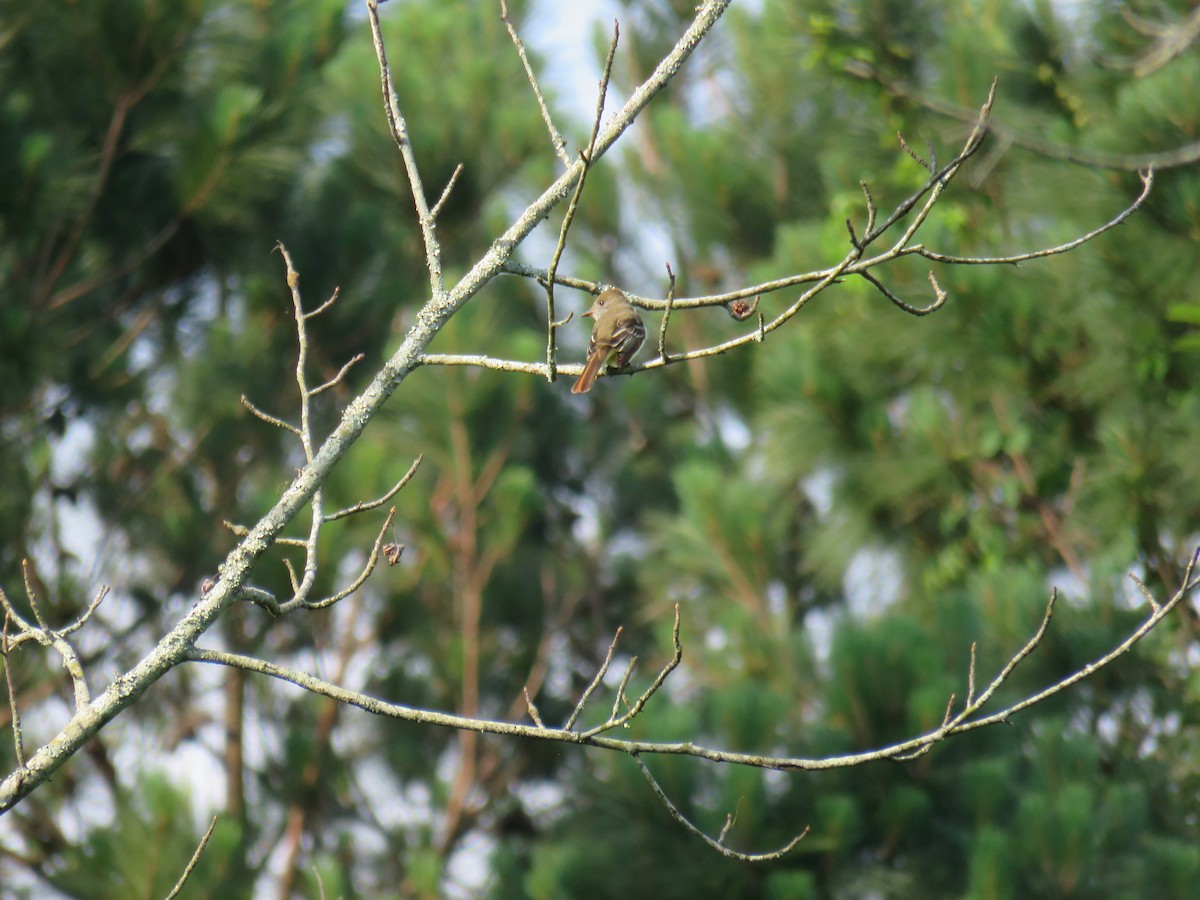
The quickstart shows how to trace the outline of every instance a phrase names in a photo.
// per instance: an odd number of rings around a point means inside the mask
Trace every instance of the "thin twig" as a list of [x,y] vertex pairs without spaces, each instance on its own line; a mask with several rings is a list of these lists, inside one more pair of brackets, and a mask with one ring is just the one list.
[[377,508],[387,502],[406,486],[416,472],[423,459],[424,454],[419,454],[414,460],[406,474],[386,493],[381,497],[371,501],[363,501],[351,507],[345,508],[334,513],[326,515],[325,522],[331,522],[355,514]]
[[571,160],[566,150],[567,142],[555,126],[522,42],[509,18],[506,0],[501,0],[501,18],[517,51],[538,104],[544,122],[548,130],[554,151],[564,166],[571,166]]
[[947,293],[940,288],[932,272],[929,273],[929,278],[934,290],[935,297],[932,303],[924,307],[915,307],[903,301],[869,272],[863,271],[858,274],[876,288],[895,305],[903,311],[913,316],[922,317],[938,310],[943,306],[947,298]]
[[37,622],[42,631],[47,633],[51,631],[41,611],[37,595],[32,583],[33,578],[32,567],[28,559],[23,559],[21,566],[24,586],[26,591],[26,595]]
[[606,722],[584,733],[584,737],[590,737],[595,734],[599,734],[614,727],[617,723],[618,713],[623,700],[627,709],[626,688],[638,661],[638,656],[633,656],[629,661],[616,689],[611,712]]
[[[340,287],[335,287],[330,296],[318,307],[311,311],[302,313],[305,320],[316,318],[321,315],[335,304],[340,298]],[[283,243],[278,241],[276,246],[284,255],[287,263],[289,278],[289,286],[294,287],[298,286],[299,277],[292,266],[290,255],[286,253]],[[292,284],[293,276],[296,283]]]
[[314,388],[309,392],[309,396],[314,397],[331,388],[340,383],[351,368],[365,358],[365,354],[359,353],[346,362],[335,376],[322,384]]
[[541,719],[538,709],[531,698],[527,686],[523,690],[527,709],[531,718],[539,729],[544,729],[545,725]]
[[[898,759],[923,752],[952,735],[1008,721],[1011,716],[1067,688],[1104,667],[1127,651],[1165,618],[1193,590],[1200,586],[1200,577],[1193,577],[1200,550],[1192,558],[1180,589],[1116,647],[1072,675],[989,716],[965,721],[962,711],[947,725],[890,746],[862,752],[827,758],[782,757],[727,751],[687,742],[663,742],[626,740],[599,733],[602,729],[584,732],[481,719],[415,708],[387,702],[334,685],[301,672],[242,655],[194,648],[186,652],[186,658],[192,661],[233,666],[288,681],[304,689],[362,709],[375,715],[438,726],[591,746],[631,754],[683,755],[722,763],[785,771],[818,771],[849,767],[872,761]],[[1002,675],[1008,676],[1031,644],[1039,640],[1049,622],[1045,617],[1037,635],[1005,666]],[[977,698],[971,709],[977,713],[982,704]]]
[[0,587],[0,605],[7,617],[17,624],[19,631],[24,632],[33,630],[33,626],[21,617],[9,600],[5,592]]
[[405,120],[401,112],[386,53],[377,8],[377,0],[366,0],[367,13],[380,70],[381,86],[385,102],[385,110],[390,130],[400,152],[408,178],[426,253],[426,266],[429,274],[431,294],[435,300],[445,296],[440,247],[436,234],[433,217],[430,211]]
[[[642,711],[648,701],[661,687],[667,678],[678,666],[682,659],[682,645],[680,639],[680,606],[676,603],[674,624],[672,632],[673,648],[672,658],[665,664],[649,687],[641,694],[633,704],[629,704],[625,690],[638,657],[632,659],[618,688],[611,715],[608,720],[584,733],[584,737],[591,737],[616,728],[625,726]],[[618,709],[623,702],[627,711],[618,717]]]
[[460,162],[456,167],[446,185],[441,195],[430,212],[431,218],[436,219],[450,196],[453,189],[464,168],[463,163]]
[[[763,853],[742,853],[726,847],[719,841],[711,838],[684,816],[667,796],[638,754],[631,754],[655,795],[675,821],[689,832],[703,841],[711,848],[725,857],[743,862],[765,862],[779,859],[791,852],[809,833],[811,826],[806,826],[803,831],[794,837],[785,845],[777,850]],[[722,830],[722,838],[726,830]]]
[[679,604],[675,603],[674,622],[672,631],[673,653],[671,660],[661,669],[654,681],[635,702],[629,710],[624,720],[628,721],[635,717],[644,707],[647,702],[659,689],[663,684],[668,676],[676,669],[682,660],[683,651],[680,636],[680,629],[681,625]]
[[1021,662],[1029,656],[1040,643],[1047,632],[1053,617],[1054,609],[1057,599],[1057,589],[1053,588],[1042,619],[1036,632],[1017,653],[1009,661],[983,692],[976,700],[974,705],[977,709],[987,702],[990,698],[1008,678]]
[[[337,593],[319,601],[304,601],[303,605],[307,608],[313,610],[322,609],[332,605],[357,591],[371,574],[377,564],[388,526],[390,526],[397,509],[392,506],[373,544],[371,551],[365,564],[358,577],[345,588]],[[294,606],[290,602],[281,606],[281,612],[288,612]]]
[[172,890],[167,896],[165,900],[172,900],[177,897],[190,877],[214,831],[218,818],[215,814],[211,822],[180,878]]
[[918,155],[907,142],[901,133],[897,132],[897,137],[903,151],[919,165],[931,173],[936,171],[935,166]]
[[102,601],[107,597],[110,592],[110,586],[102,586],[98,591],[95,597],[89,605],[85,612],[74,621],[62,629],[59,633],[63,636],[71,634],[83,627],[98,608]]
[[1122,223],[1140,207],[1148,197],[1154,181],[1153,169],[1138,173],[1142,184],[1142,189],[1135,201],[1114,218],[1095,229],[1071,241],[1048,248],[1030,252],[1000,257],[961,257],[937,253],[921,247],[913,248],[914,252],[932,261],[960,265],[984,265],[1015,264],[1029,260],[1064,254],[1092,240]]
[[866,233],[869,234],[873,232],[875,227],[878,211],[868,184],[865,180],[860,180],[859,184],[865,198],[867,212]]
[[957,698],[955,693],[953,691],[949,696],[942,723],[943,727],[947,725],[950,721],[953,711],[954,704]]
[[556,330],[562,323],[556,322],[554,289],[556,272],[567,242],[568,233],[573,222],[589,171],[594,158],[596,142],[602,120],[612,66],[619,37],[619,25],[614,20],[614,34],[600,80],[596,110],[591,134],[587,148],[580,153],[581,164],[579,177],[561,223],[558,237],[544,283],[546,294],[547,326],[547,353],[546,357],[547,379],[551,382],[556,381]]
[[658,340],[659,357],[665,362],[669,361],[666,351],[666,338],[669,318],[672,310],[676,280],[675,274],[669,263],[665,264],[669,279],[665,310],[660,325]]
[[[15,753],[18,769],[24,769],[25,763],[23,740],[19,710],[9,657],[9,626],[11,618],[6,612],[0,636],[0,655],[3,661],[3,667],[9,701]],[[4,591],[0,590],[1,597]]]
[[1146,587],[1144,583],[1133,573],[1129,573],[1129,577],[1137,587],[1139,591],[1147,601],[1151,608],[1152,612],[1158,613],[1159,609],[1159,605],[1153,596]]
[[969,708],[973,706],[975,702],[976,682],[976,655],[977,647],[976,642],[972,641],[970,649],[970,657],[968,675],[968,691],[966,705]]
[[[769,321],[762,320],[754,331],[713,345],[672,355],[669,362],[657,357],[629,371],[639,371],[722,354],[747,344],[761,342],[766,335],[787,323],[801,308],[830,285],[849,275],[862,275],[872,268],[901,257],[916,254],[941,262],[991,264],[1014,263],[1037,257],[1064,253],[1116,227],[1143,204],[1152,185],[1152,172],[1143,176],[1143,190],[1133,202],[1108,222],[1076,240],[1045,250],[1016,256],[984,258],[952,257],[930,251],[922,245],[909,243],[949,180],[979,148],[982,129],[994,95],[990,95],[978,118],[977,125],[958,156],[929,179],[925,187],[898,205],[882,224],[873,224],[877,214],[865,183],[863,188],[868,200],[868,232],[842,261],[832,268],[790,276],[716,295],[691,298],[671,298],[672,309],[708,307],[777,291],[802,284],[813,284],[792,305]],[[544,365],[482,356],[424,355],[421,363],[429,365],[464,365],[545,376],[547,369]],[[878,239],[894,224],[914,209],[926,193],[931,195],[903,236],[889,249],[873,257],[862,258],[865,248]],[[945,293],[931,276],[935,299],[929,307],[911,307],[884,289],[885,294],[902,309],[917,315],[930,313],[945,303]],[[544,280],[546,272],[509,261],[506,272]],[[644,309],[665,309],[665,301],[632,296],[631,300]],[[591,283],[555,275],[555,283],[591,288]],[[562,366],[559,372],[577,374],[583,367]]]
[[574,709],[562,727],[563,731],[571,731],[591,696],[602,681],[607,672],[613,658],[616,646],[622,631],[622,627],[618,626],[602,664],[594,677],[581,696]]
[[269,414],[261,410],[250,401],[245,395],[241,395],[240,401],[244,407],[254,415],[263,421],[274,426],[287,431],[297,436],[301,436],[301,430],[295,426]]

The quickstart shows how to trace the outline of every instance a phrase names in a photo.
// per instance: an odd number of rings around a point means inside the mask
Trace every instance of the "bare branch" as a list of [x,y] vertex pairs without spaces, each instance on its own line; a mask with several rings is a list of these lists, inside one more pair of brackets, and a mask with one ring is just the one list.
[[672,309],[676,279],[675,275],[669,263],[665,263],[669,279],[665,310],[660,325],[658,341],[659,358],[666,362],[668,358],[665,347],[669,319]]
[[[378,561],[381,549],[387,529],[390,525],[397,509],[392,507],[373,544],[372,549],[364,566],[358,577],[347,587],[335,594],[319,601],[303,601],[303,605],[313,610],[326,608],[352,594],[360,588],[373,571]],[[292,602],[281,606],[281,612],[288,612],[293,606]],[[298,591],[296,600],[302,600]]]
[[943,726],[949,723],[952,715],[954,703],[957,698],[955,693],[950,693],[942,722]]
[[976,700],[974,705],[977,709],[987,702],[990,698],[1008,678],[1020,663],[1031,654],[1045,636],[1053,617],[1054,609],[1057,599],[1057,589],[1053,589],[1051,593],[1042,621],[1034,634],[1021,649],[1009,661],[983,692]]
[[[340,298],[340,287],[335,287],[329,298],[318,307],[310,312],[304,312],[302,317],[306,320],[316,318],[333,306]],[[277,242],[276,248],[284,254],[288,270],[288,283],[294,290],[298,285],[299,275],[295,271],[292,265],[290,255],[285,252],[285,248],[282,242]]]
[[245,395],[241,395],[240,401],[245,408],[254,415],[267,423],[279,428],[290,432],[297,436],[301,436],[301,430],[295,426],[269,414],[261,410],[252,403]]
[[1012,264],[1066,253],[1118,226],[1131,216],[1147,199],[1153,184],[1153,170],[1138,173],[1142,184],[1142,190],[1133,202],[1112,219],[1082,236],[1071,241],[1051,247],[1025,253],[1001,257],[960,257],[937,253],[921,247],[912,248],[910,252],[914,252],[933,261],[952,264],[967,265],[981,265]]
[[867,212],[866,233],[870,234],[874,231],[877,218],[877,208],[867,182],[862,179],[860,186],[865,198]]
[[[240,524],[224,520],[222,524],[235,536],[239,538],[243,538],[251,534],[251,530],[245,526]],[[307,546],[307,540],[302,538],[293,538],[280,536],[273,539],[273,543],[280,546],[303,547]]]
[[[550,280],[548,269],[528,265],[519,261],[510,259],[506,261],[501,270],[501,274],[533,279],[540,284]],[[553,279],[555,284],[567,287],[595,295],[603,290],[604,284],[600,282],[566,276],[556,273]]]
[[34,630],[34,626],[27,622],[23,617],[19,615],[3,590],[3,588],[0,588],[0,607],[2,607],[8,619],[10,619],[17,625],[20,632],[29,632]]
[[180,878],[172,890],[167,896],[165,900],[172,900],[179,895],[193,871],[201,855],[214,832],[219,817],[214,815],[213,819],[188,863]]
[[585,733],[586,737],[600,733],[613,727],[617,724],[618,711],[623,702],[628,710],[626,691],[628,683],[636,667],[638,660],[638,656],[633,656],[628,663],[615,692],[611,713],[607,722]]
[[1143,597],[1147,600],[1152,612],[1157,613],[1159,610],[1159,605],[1156,600],[1143,583],[1134,573],[1130,573],[1129,577],[1134,583]]
[[928,171],[932,174],[936,171],[936,167],[931,162],[924,159],[915,152],[907,142],[901,133],[897,132],[897,137],[903,151],[920,166]]
[[763,853],[743,853],[727,848],[721,843],[728,829],[728,823],[721,833],[721,840],[714,840],[687,819],[670,800],[638,754],[631,754],[654,793],[674,820],[688,831],[702,840],[712,849],[726,857],[744,862],[764,862],[780,859],[794,849],[809,833],[810,826],[806,826],[803,831],[794,837],[784,846],[774,851]]
[[[443,325],[504,268],[521,242],[570,194],[578,175],[578,162],[548,186],[511,223],[450,291],[435,293],[418,312],[399,346],[357,397],[346,406],[338,423],[311,460],[282,492],[277,502],[238,543],[218,568],[219,576],[147,656],[112,680],[108,688],[62,730],[26,759],[26,767],[0,780],[0,813],[7,811],[39,787],[94,737],[105,725],[136,701],[152,684],[189,656],[196,642],[230,605],[247,598],[247,583],[258,560],[290,522],[311,502],[326,477],[345,455],[400,383],[421,363],[426,350]],[[707,0],[674,45],[599,132],[592,162],[607,152],[657,94],[667,86],[727,9],[731,0]],[[381,44],[374,2],[367,3],[374,39]],[[384,66],[380,76],[390,97],[390,74]]]
[[[903,256],[918,254],[935,261],[956,264],[1002,264],[1065,253],[1117,226],[1139,208],[1147,197],[1153,181],[1152,172],[1142,175],[1143,189],[1137,198],[1112,220],[1071,242],[1031,253],[1005,257],[955,257],[939,254],[912,241],[949,182],[980,148],[996,93],[994,81],[987,99],[975,118],[975,126],[958,155],[945,166],[935,171],[920,190],[896,206],[883,222],[877,223],[876,205],[865,182],[861,184],[867,204],[867,232],[860,237],[849,223],[852,251],[832,268],[790,276],[718,295],[690,298],[670,298],[671,309],[698,308],[739,301],[803,284],[813,285],[781,313],[768,320],[762,316],[755,331],[713,345],[676,354],[667,359],[661,356],[629,370],[633,372],[721,354],[747,344],[762,342],[767,334],[787,323],[811,299],[847,275],[861,275],[901,309],[913,315],[926,315],[942,307],[947,298],[932,272],[929,277],[935,300],[925,307],[910,306],[889,290],[868,270]],[[464,365],[541,375],[549,371],[546,367],[531,363],[480,356],[452,355],[425,355],[421,363],[432,365]],[[888,249],[872,257],[863,259],[866,249],[915,210],[903,234]],[[506,267],[506,272],[545,280],[551,274],[511,262]],[[629,295],[631,300],[644,309],[666,309],[666,301]],[[555,272],[553,282],[588,287],[591,283],[559,277]],[[559,371],[572,374],[582,368],[562,367]]]
[[[1132,64],[1134,76],[1141,78],[1154,73],[1188,50],[1200,37],[1200,8],[1196,8],[1180,22],[1155,27],[1150,30],[1158,39],[1152,49]],[[1133,14],[1127,9],[1123,8],[1122,13],[1132,24]]]
[[541,719],[540,714],[536,706],[531,699],[527,686],[523,690],[527,709],[530,717],[538,728],[543,729],[546,727]]
[[28,559],[23,559],[21,564],[24,587],[26,591],[26,595],[39,627],[43,632],[50,632],[49,627],[42,614],[36,592],[32,583],[32,568]]
[[602,664],[594,677],[581,696],[574,709],[562,727],[562,731],[571,731],[582,712],[587,702],[605,676],[611,663],[617,643],[622,632],[622,627],[618,626]]
[[673,648],[674,652],[672,657],[659,673],[655,680],[638,699],[629,710],[621,724],[635,717],[644,707],[647,702],[659,689],[668,677],[678,666],[682,660],[682,645],[680,639],[680,605],[676,603],[672,634]]
[[110,586],[102,586],[83,614],[79,616],[76,620],[62,629],[59,633],[64,636],[71,634],[84,626],[110,592]]
[[377,8],[377,0],[365,0],[374,45],[380,69],[381,83],[388,123],[406,169],[425,248],[432,297],[436,300],[444,297],[446,293],[442,274],[441,249],[436,234],[434,218],[428,207],[427,200],[408,132],[406,122],[401,112],[385,50]]
[[[36,620],[36,625],[19,616],[4,592],[0,588],[0,605],[5,613],[4,638],[6,667],[8,651],[28,641],[32,641],[57,653],[72,682],[76,713],[92,702],[80,659],[74,648],[66,639],[64,635],[77,630],[92,613],[108,590],[102,589],[85,612],[74,622],[61,631],[52,629],[42,613],[34,583],[33,567],[27,558],[22,563],[22,575],[27,598]],[[9,638],[7,631],[9,620],[17,626],[17,634]]]
[[[239,589],[237,599],[247,601],[264,609],[273,617],[279,617],[281,607],[276,597],[269,591],[246,584]],[[292,584],[296,582],[295,575],[285,559],[285,566],[288,566]]]
[[[9,639],[9,625],[12,620],[10,615],[6,612],[4,618],[3,626],[0,630],[0,657],[3,661],[3,668],[9,700],[15,755],[18,770],[23,769],[25,765],[23,741],[19,710],[9,657],[10,648]],[[7,609],[7,598],[4,603]],[[0,590],[0,598],[4,592]]]
[[[297,575],[291,560],[285,557],[283,563],[288,574],[289,578],[289,584],[293,594],[297,594],[300,589],[300,580]],[[307,542],[302,542],[303,547],[307,545]]]
[[365,358],[365,354],[359,353],[346,362],[335,376],[317,387],[312,389],[309,393],[309,397],[314,397],[340,383],[351,368]]
[[[545,362],[540,363],[501,359],[484,355],[470,354],[426,354],[420,357],[420,364],[434,366],[465,366],[534,375],[549,379],[550,368]],[[584,366],[580,364],[556,364],[554,370],[556,374],[577,375],[582,373]]]
[[[675,616],[672,634],[674,652],[671,659],[665,664],[649,687],[644,691],[631,706],[628,702],[625,691],[629,679],[637,660],[637,656],[632,658],[617,690],[611,715],[608,720],[584,733],[583,737],[591,737],[616,728],[625,726],[639,714],[649,700],[661,687],[667,678],[678,666],[682,659],[682,647],[680,639],[680,612],[678,602],[675,606]],[[623,702],[627,710],[624,715],[618,716],[618,709]]]
[[566,150],[567,142],[555,126],[522,42],[509,18],[506,0],[501,0],[501,18],[517,51],[534,94],[544,121],[548,130],[554,151],[564,166],[571,166],[571,160]]
[[976,681],[976,655],[977,647],[976,642],[972,642],[970,649],[970,657],[968,673],[968,690],[966,704],[967,707],[971,707],[975,704]]
[[928,276],[934,290],[935,298],[932,303],[924,307],[915,307],[903,301],[867,270],[857,273],[875,287],[896,306],[905,312],[918,317],[927,315],[941,308],[944,304],[948,295],[939,286],[932,272]]
[[420,453],[415,459],[406,473],[389,491],[376,500],[360,502],[354,506],[343,509],[331,514],[326,515],[325,522],[331,522],[355,514],[377,508],[392,499],[399,491],[405,487],[415,474],[425,455]]
[[430,211],[431,218],[436,219],[439,215],[444,205],[449,198],[454,187],[464,168],[461,162],[456,167],[446,185],[441,196]]
[[[188,660],[234,666],[284,680],[310,691],[362,709],[373,714],[432,725],[493,734],[517,736],[575,744],[583,744],[632,755],[643,754],[682,755],[723,763],[786,771],[816,771],[848,767],[879,760],[900,760],[924,754],[934,745],[955,734],[1007,721],[1011,716],[1067,688],[1104,667],[1123,654],[1165,618],[1200,582],[1192,577],[1200,551],[1191,560],[1180,589],[1111,651],[1064,679],[991,715],[971,720],[1000,685],[1044,637],[1052,617],[1054,594],[1034,636],[1012,657],[986,691],[961,712],[934,730],[887,747],[823,759],[772,756],[721,750],[687,742],[678,743],[629,740],[610,737],[602,733],[629,721],[650,697],[673,668],[674,661],[666,666],[654,683],[622,717],[611,716],[608,722],[587,732],[495,721],[414,708],[387,702],[325,682],[310,675],[250,657],[218,651],[191,649],[185,654]],[[632,670],[632,661],[617,695],[618,703],[624,699],[624,687]],[[676,625],[676,658],[680,655]]]

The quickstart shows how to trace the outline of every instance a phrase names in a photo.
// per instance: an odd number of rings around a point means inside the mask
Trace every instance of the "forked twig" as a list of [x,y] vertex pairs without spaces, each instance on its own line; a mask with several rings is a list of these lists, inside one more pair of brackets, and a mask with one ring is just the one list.
[[[305,601],[303,605],[307,608],[313,610],[322,609],[332,605],[357,591],[374,570],[377,565],[388,527],[390,526],[396,512],[396,507],[392,507],[378,533],[367,560],[359,574],[351,583],[337,593],[318,601]],[[292,603],[281,606],[281,612],[288,612],[292,607]]]
[[429,209],[425,192],[405,120],[400,108],[386,54],[378,13],[377,0],[365,0],[373,42],[380,68],[381,87],[385,102],[385,111],[390,130],[399,150],[408,178],[426,252],[426,266],[429,273],[432,296],[437,300],[446,294],[442,272],[441,249],[436,234],[434,216]]
[[[682,646],[680,638],[680,610],[678,602],[675,606],[674,626],[672,630],[673,652],[672,658],[665,664],[651,684],[632,704],[628,704],[625,689],[638,658],[633,656],[617,691],[612,713],[607,721],[583,733],[582,737],[590,738],[612,729],[625,726],[642,711],[648,701],[662,686],[666,679],[678,666],[682,659]],[[620,703],[625,703],[627,710],[623,715],[617,716]]]
[[776,850],[763,853],[744,853],[725,847],[721,841],[725,836],[731,823],[727,818],[726,827],[722,829],[721,840],[715,840],[706,834],[683,815],[660,786],[638,754],[632,753],[632,757],[646,779],[656,797],[663,805],[674,820],[692,834],[702,840],[712,849],[726,857],[744,862],[765,862],[779,859],[791,852],[809,833],[811,826],[807,826],[784,846]]
[[[312,676],[262,660],[221,651],[190,649],[185,656],[190,660],[238,667],[287,681],[312,692],[357,707],[377,715],[438,726],[576,744],[584,744],[628,754],[684,755],[716,762],[784,771],[815,771],[849,767],[873,761],[900,759],[924,752],[949,736],[1007,721],[1013,715],[1060,692],[1107,665],[1128,650],[1173,611],[1188,593],[1200,586],[1200,578],[1194,575],[1200,548],[1191,559],[1179,590],[1111,651],[1071,675],[988,716],[972,719],[967,717],[979,711],[984,697],[977,697],[967,713],[961,712],[937,729],[893,745],[862,752],[827,758],[786,757],[722,750],[688,742],[663,742],[620,739],[603,734],[622,721],[612,717],[603,727],[582,733],[562,728],[550,728],[462,716],[391,703],[334,685]],[[1032,638],[1009,660],[996,680],[1006,679],[1044,636],[1050,620],[1048,613]],[[638,701],[643,704],[653,690],[648,690]],[[637,703],[621,718],[627,722]],[[998,685],[994,683],[988,687],[989,698]]]
[[572,712],[562,727],[562,731],[571,731],[582,712],[588,701],[605,676],[612,661],[616,646],[622,632],[622,627],[618,626],[602,664],[596,674],[583,693]]

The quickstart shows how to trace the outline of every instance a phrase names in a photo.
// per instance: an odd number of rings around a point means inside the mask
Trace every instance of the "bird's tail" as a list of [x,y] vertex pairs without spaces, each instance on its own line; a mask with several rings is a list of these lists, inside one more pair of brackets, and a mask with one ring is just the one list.
[[571,389],[571,393],[581,393],[589,391],[599,374],[604,363],[607,352],[605,348],[597,348],[588,358],[582,373]]

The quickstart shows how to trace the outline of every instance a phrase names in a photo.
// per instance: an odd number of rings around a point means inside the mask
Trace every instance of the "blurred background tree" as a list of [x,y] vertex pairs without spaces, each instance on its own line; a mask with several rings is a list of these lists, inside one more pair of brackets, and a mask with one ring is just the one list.
[[[981,675],[1003,663],[1035,627],[1052,583],[1066,598],[1048,638],[1008,690],[1052,682],[1108,649],[1144,612],[1124,576],[1134,570],[1160,598],[1175,589],[1200,528],[1196,322],[1200,172],[1190,163],[1162,169],[1148,206],[1120,229],[1070,255],[1017,268],[938,268],[951,302],[928,319],[906,317],[863,281],[839,284],[758,348],[601,385],[583,400],[536,379],[468,369],[423,369],[406,382],[327,487],[335,507],[381,494],[421,452],[426,461],[396,502],[404,559],[331,611],[273,621],[256,607],[234,608],[209,640],[411,705],[519,719],[527,685],[547,721],[564,719],[622,624],[621,652],[652,666],[668,653],[672,604],[682,604],[686,664],[631,733],[764,752],[820,756],[876,747],[937,725],[977,641]],[[0,584],[21,604],[19,560],[32,558],[50,616],[65,622],[103,582],[115,587],[82,643],[97,672],[127,667],[177,618],[233,542],[221,521],[252,522],[284,484],[297,450],[242,409],[239,395],[286,419],[294,408],[294,337],[275,239],[291,248],[310,307],[341,285],[342,301],[313,325],[313,369],[325,379],[359,351],[368,359],[318,410],[327,422],[405,330],[428,286],[408,189],[382,114],[374,54],[358,9],[338,2],[32,5],[1,0],[0,224]],[[713,855],[670,822],[629,760],[381,721],[236,671],[180,668],[0,824],[0,882],[19,896],[165,896],[214,810],[221,822],[189,889],[197,896],[320,896],[385,896],[1086,897],[1189,896],[1200,873],[1195,625],[1184,618],[1078,689],[1000,728],[957,739],[914,762],[804,775],[744,771],[680,758],[648,761],[673,800],[714,834],[736,809],[731,845],[761,850],[812,824],[813,832],[788,859],[754,868]],[[923,240],[943,253],[1000,254],[1072,238],[1109,218],[1136,193],[1138,160],[1198,141],[1200,53],[1192,46],[1152,66],[1163,43],[1151,23],[1184,35],[1188,4],[765,2],[734,9],[626,141],[590,175],[563,271],[659,297],[669,261],[688,295],[821,267],[845,252],[845,218],[862,221],[861,178],[883,206],[909,194],[925,174],[897,148],[895,132],[949,159],[997,75],[996,136],[939,205]],[[555,169],[544,130],[496,8],[486,4],[412,2],[384,7],[396,81],[429,190],[465,168],[439,223],[449,276],[469,263]],[[433,349],[540,358],[542,301],[531,283],[502,278],[453,319]],[[623,3],[615,89],[637,84],[681,29],[692,2]],[[25,652],[11,659],[27,731],[49,735],[66,715],[61,674]],[[328,531],[322,578],[331,592],[360,564],[378,520]],[[672,316],[671,347],[729,336],[733,320],[715,310]],[[927,265],[904,261],[888,272],[891,288],[924,304]],[[585,141],[591,109],[558,107],[572,150]],[[258,566],[256,582],[285,589],[279,550]],[[565,328],[563,358],[582,352],[585,327]],[[523,33],[546,8],[509,3]],[[532,241],[522,258],[544,266],[550,249]]]

